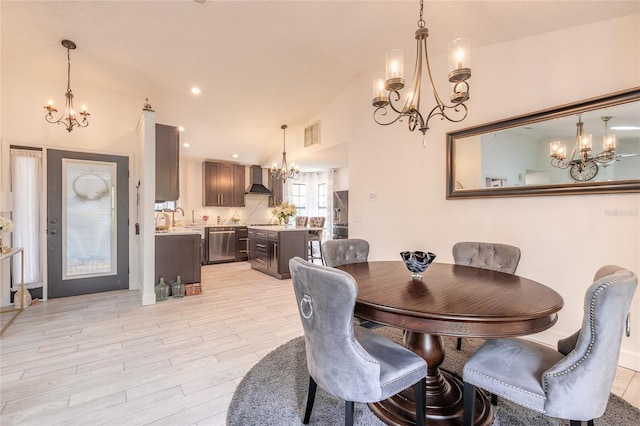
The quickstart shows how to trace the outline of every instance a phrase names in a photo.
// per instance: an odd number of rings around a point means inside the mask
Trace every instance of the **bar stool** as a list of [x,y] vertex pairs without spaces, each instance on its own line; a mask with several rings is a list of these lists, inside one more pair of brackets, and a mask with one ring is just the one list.
[[[321,244],[322,235],[324,230],[320,229],[321,230],[309,230],[308,242],[309,246],[309,254],[308,258],[312,263],[314,259],[320,259],[323,263],[322,259]],[[309,217],[309,228],[324,228],[326,217]],[[314,248],[313,243],[318,242],[317,253],[319,255],[314,255]]]

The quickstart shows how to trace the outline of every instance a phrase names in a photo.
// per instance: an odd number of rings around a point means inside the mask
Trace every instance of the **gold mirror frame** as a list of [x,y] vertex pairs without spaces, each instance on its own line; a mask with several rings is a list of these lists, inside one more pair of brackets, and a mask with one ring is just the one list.
[[447,199],[529,196],[583,194],[622,193],[640,192],[640,179],[568,183],[487,188],[462,189],[456,179],[455,157],[456,151],[456,142],[460,139],[533,124],[610,107],[632,102],[640,102],[640,86],[631,89],[573,103],[478,126],[447,133],[447,162],[446,166],[447,180]]

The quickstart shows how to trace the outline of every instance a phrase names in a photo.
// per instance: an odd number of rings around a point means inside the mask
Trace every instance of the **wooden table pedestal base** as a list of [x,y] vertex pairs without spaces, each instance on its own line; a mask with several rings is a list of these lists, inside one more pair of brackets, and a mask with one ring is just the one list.
[[[410,349],[425,358],[429,367],[426,382],[426,424],[447,426],[452,425],[462,425],[463,413],[463,382],[457,374],[439,368],[444,358],[444,350],[440,336],[421,333],[405,332],[404,343]],[[383,421],[389,425],[415,425],[415,406],[413,389],[410,388],[385,400],[369,405],[372,411]],[[493,414],[488,395],[477,388],[476,393],[474,424],[484,426],[491,425],[493,418]]]

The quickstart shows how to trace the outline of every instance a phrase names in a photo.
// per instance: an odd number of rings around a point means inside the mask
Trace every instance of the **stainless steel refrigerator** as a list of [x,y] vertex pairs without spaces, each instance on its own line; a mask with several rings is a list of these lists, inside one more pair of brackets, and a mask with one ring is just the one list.
[[348,196],[348,190],[341,191],[335,191],[333,194],[333,223],[332,228],[333,239],[344,239],[348,238],[348,207],[349,203]]

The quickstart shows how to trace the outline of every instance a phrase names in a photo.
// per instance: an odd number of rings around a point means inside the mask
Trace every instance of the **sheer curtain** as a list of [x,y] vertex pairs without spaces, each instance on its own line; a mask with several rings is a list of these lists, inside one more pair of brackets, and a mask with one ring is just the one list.
[[[12,235],[12,246],[24,248],[24,284],[33,287],[41,285],[43,281],[43,269],[40,255],[41,251],[41,235],[40,218],[43,178],[43,158],[42,151],[10,148],[11,170],[11,180],[13,200],[13,209],[12,220],[14,224],[14,229]],[[21,283],[20,257],[15,255],[13,266],[13,283]]]

